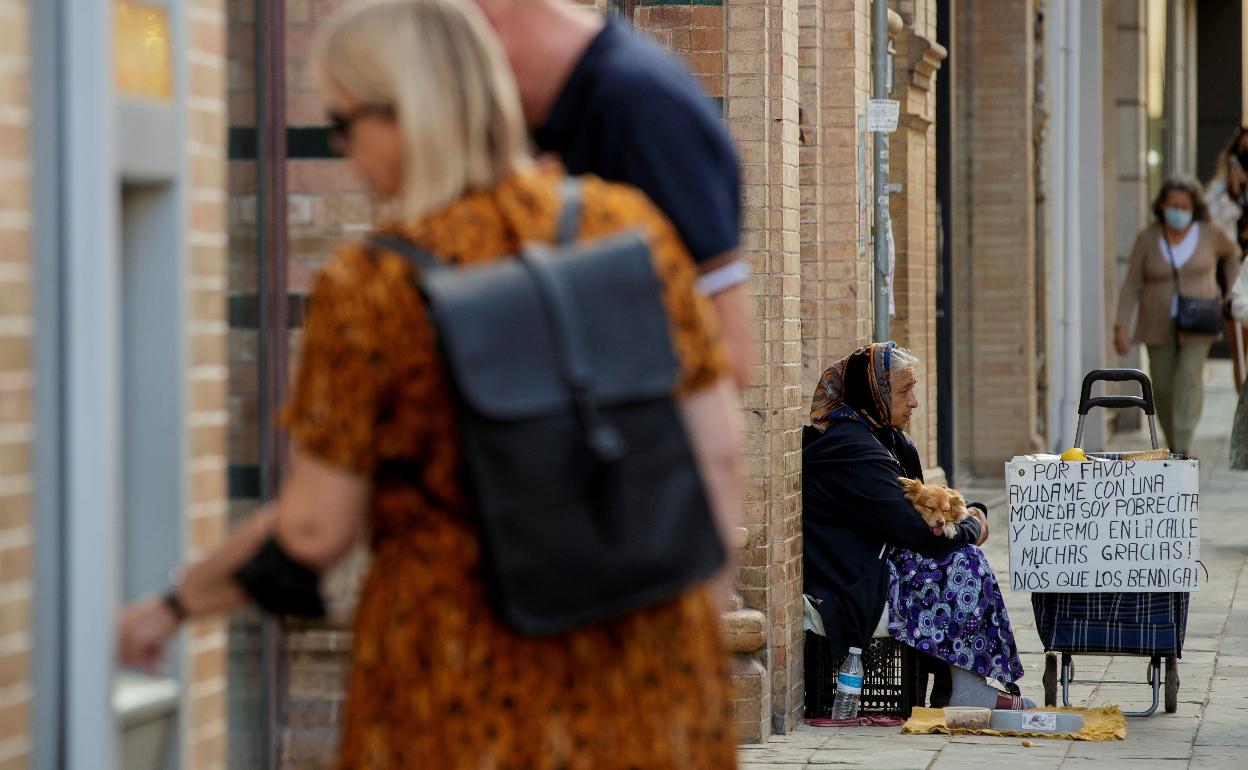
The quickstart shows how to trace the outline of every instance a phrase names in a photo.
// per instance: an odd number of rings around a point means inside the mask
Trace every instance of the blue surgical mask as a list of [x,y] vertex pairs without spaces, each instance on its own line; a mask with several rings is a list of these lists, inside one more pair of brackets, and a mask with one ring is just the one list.
[[1175,231],[1184,231],[1191,224],[1193,215],[1191,211],[1177,208],[1164,208],[1163,214],[1166,224]]

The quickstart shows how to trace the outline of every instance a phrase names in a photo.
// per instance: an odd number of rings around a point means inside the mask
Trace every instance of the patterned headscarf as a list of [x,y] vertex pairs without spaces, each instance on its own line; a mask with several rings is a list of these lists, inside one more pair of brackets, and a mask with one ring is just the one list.
[[874,343],[854,351],[825,370],[815,390],[812,402],[811,425],[823,432],[833,421],[852,420],[864,422],[875,432],[891,429],[891,401],[892,351],[898,346],[892,341],[884,343]]

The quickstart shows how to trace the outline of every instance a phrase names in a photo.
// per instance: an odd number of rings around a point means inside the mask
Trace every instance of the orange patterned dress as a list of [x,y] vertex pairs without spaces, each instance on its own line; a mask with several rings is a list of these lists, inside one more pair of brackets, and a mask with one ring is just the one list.
[[[349,693],[343,721],[340,768],[360,769],[501,770],[722,770],[736,765],[730,686],[715,606],[705,588],[611,622],[550,638],[522,638],[494,618],[482,591],[478,542],[468,521],[451,395],[425,309],[404,259],[354,245],[343,248],[318,275],[307,316],[301,363],[285,421],[300,448],[374,480],[370,512],[372,563],[358,606]],[[588,177],[584,186],[581,237],[594,238],[638,226],[650,236],[681,368],[680,393],[710,386],[728,368],[708,302],[694,291],[695,269],[672,227],[639,192]],[[490,191],[476,192],[402,230],[440,258],[463,264],[485,262],[516,253],[521,241],[551,241],[558,217],[559,169],[517,174]]]

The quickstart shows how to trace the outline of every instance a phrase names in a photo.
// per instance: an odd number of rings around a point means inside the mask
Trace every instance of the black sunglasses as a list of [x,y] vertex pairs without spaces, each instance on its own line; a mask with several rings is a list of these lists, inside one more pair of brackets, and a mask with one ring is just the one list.
[[349,111],[339,111],[331,109],[327,111],[329,125],[330,143],[337,149],[344,152],[349,141],[351,128],[355,121],[367,116],[376,116],[390,119],[394,118],[394,108],[387,105],[362,105]]

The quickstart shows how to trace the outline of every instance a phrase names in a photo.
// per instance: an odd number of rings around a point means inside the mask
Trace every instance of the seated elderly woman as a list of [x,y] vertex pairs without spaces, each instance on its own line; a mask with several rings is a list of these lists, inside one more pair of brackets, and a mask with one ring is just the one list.
[[[833,654],[844,654],[850,646],[866,647],[878,627],[886,625],[888,635],[924,653],[924,668],[937,673],[933,704],[1015,709],[1035,707],[1019,695],[1016,683],[1024,674],[998,582],[979,546],[988,537],[986,509],[974,503],[951,539],[933,531],[903,494],[899,477],[923,479],[917,449],[904,430],[918,401],[915,395],[917,358],[891,342],[862,347],[825,371],[813,397],[811,424],[805,431],[803,461],[805,592],[817,610]],[[988,684],[986,676],[1006,686],[1012,695]]]

